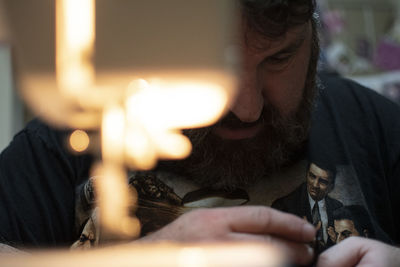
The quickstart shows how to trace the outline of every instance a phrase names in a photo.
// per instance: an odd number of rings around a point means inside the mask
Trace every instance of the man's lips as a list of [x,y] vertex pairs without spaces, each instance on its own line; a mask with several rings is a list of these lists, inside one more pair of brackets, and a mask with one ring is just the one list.
[[262,127],[261,123],[253,126],[245,128],[230,128],[222,126],[218,126],[213,129],[213,133],[218,136],[224,139],[235,140],[248,139],[252,138],[257,135],[260,131]]

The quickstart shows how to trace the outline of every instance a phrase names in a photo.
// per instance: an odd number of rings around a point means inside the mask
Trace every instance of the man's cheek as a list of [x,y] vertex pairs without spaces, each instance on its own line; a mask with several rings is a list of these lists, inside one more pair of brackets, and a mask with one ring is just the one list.
[[320,186],[320,190],[322,193],[327,191],[327,187],[325,186]]

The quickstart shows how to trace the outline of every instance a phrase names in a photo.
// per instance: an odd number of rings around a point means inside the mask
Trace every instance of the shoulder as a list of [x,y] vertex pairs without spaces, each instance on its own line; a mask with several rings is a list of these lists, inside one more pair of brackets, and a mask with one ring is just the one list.
[[376,117],[371,119],[386,119],[388,116],[392,118],[395,114],[400,114],[400,106],[383,96],[374,91],[359,84],[353,81],[336,75],[321,74],[319,75],[321,87],[319,93],[320,93],[319,104],[326,105],[335,105],[339,114],[345,113],[355,112],[354,115],[361,114],[365,115],[370,114],[375,114]]
[[34,119],[27,124],[24,129],[23,129],[15,135],[9,145],[1,153],[2,160],[8,158],[41,158],[45,155],[51,155],[56,159],[65,160],[72,159],[72,155],[69,153],[66,141],[70,132],[67,129],[63,130],[54,129],[38,119]]
[[31,140],[35,140],[40,141],[47,145],[49,148],[61,145],[63,138],[68,135],[68,130],[57,130],[50,127],[46,124],[38,119],[34,119],[27,124],[25,128],[18,133],[15,137],[16,139],[20,136],[28,136]]
[[16,152],[20,150],[23,151],[29,148],[34,148],[38,149],[41,148],[48,151],[56,151],[60,152],[63,148],[65,138],[68,134],[67,131],[62,131],[53,129],[36,118],[28,123],[24,128],[15,135],[10,143],[6,149],[1,154],[7,154],[10,152]]
[[335,209],[339,208],[343,206],[342,202],[339,201],[339,200],[332,198],[328,196],[325,199],[327,203],[327,204],[330,208],[331,209]]
[[398,141],[400,134],[400,105],[395,103],[372,90],[358,84],[356,82],[333,75],[327,75],[323,74],[319,75],[321,84],[313,115],[313,122],[312,137],[318,139],[320,135],[326,137],[325,141],[329,138],[334,141],[347,140],[349,145],[357,148],[364,147],[368,149],[367,154],[374,155],[383,155],[383,162],[386,162],[388,166],[391,166],[400,159],[400,144]]
[[76,155],[70,152],[67,145],[68,137],[71,131],[68,129],[54,129],[38,119],[34,119],[27,124],[23,130],[16,134],[10,144],[1,152],[0,159],[0,169],[3,174],[14,176],[11,172],[14,172],[20,169],[19,165],[25,166],[24,168],[36,173],[43,168],[47,170],[52,169],[54,173],[67,172],[72,173],[73,177],[86,177],[93,158],[88,154]]

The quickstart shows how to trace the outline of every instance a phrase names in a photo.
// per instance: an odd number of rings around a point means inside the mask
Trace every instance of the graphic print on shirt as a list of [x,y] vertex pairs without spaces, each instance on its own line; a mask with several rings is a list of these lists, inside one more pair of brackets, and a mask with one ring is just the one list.
[[294,214],[305,219],[314,225],[318,229],[316,239],[318,251],[322,251],[334,245],[351,236],[373,237],[374,230],[368,212],[364,207],[362,195],[354,177],[351,166],[332,166],[310,162],[307,169],[304,182],[289,194],[276,199],[270,207]]
[[[185,182],[185,179],[169,174],[164,173],[142,172],[133,172],[129,178],[129,185],[132,190],[129,191],[138,198],[137,207],[132,210],[132,216],[136,216],[139,220],[141,224],[141,237],[145,236],[163,227],[176,219],[183,214],[197,208],[201,208],[243,205],[249,201],[249,197],[246,191],[239,189],[228,191],[209,188],[199,188],[189,183],[184,182],[178,185],[172,186],[168,185],[175,179]],[[95,208],[94,181],[98,177],[92,177],[83,185],[77,191],[76,223],[82,230],[79,238],[71,247],[71,249],[84,249],[98,245],[99,241],[99,223],[98,208]],[[179,195],[175,192],[176,188],[179,193],[185,192]]]
[[246,204],[249,199],[247,192],[241,189],[237,189],[232,191],[218,190],[211,188],[192,188],[180,196],[175,191],[172,186],[168,185],[158,178],[165,178],[164,175],[157,175],[153,173],[142,173],[138,172],[131,176],[129,182],[130,186],[134,186],[138,194],[138,205],[136,215],[139,219],[141,223],[141,235],[144,236],[159,229],[177,218],[184,213],[200,207],[207,208],[209,207],[234,206]]
[[[227,191],[200,187],[176,175],[159,172],[134,172],[129,179],[129,186],[136,188],[138,199],[137,209],[132,212],[141,221],[141,236],[147,235],[170,223],[183,214],[194,209],[243,205],[263,205],[294,214],[312,223],[319,229],[316,238],[316,246],[318,253],[334,245],[351,236],[374,237],[374,230],[368,213],[364,206],[364,201],[353,170],[350,165],[331,166],[318,161],[308,162],[304,160],[292,168],[263,180],[252,188]],[[95,227],[96,213],[87,213],[90,224],[82,234],[79,242],[74,245],[78,248],[89,243],[95,244],[97,240],[88,238],[97,236]],[[89,181],[85,190],[94,184]],[[93,194],[84,194],[93,198]],[[87,202],[94,203],[94,199]]]

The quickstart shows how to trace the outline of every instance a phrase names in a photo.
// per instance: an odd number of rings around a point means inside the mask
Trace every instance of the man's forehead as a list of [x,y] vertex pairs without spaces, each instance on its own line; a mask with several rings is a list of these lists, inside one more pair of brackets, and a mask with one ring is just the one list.
[[339,220],[335,220],[334,223],[336,227],[351,228],[355,227],[354,226],[354,224],[352,220],[346,219],[343,219]]
[[245,48],[253,53],[262,54],[274,54],[280,51],[290,47],[300,45],[308,37],[311,32],[310,22],[302,25],[297,26],[290,29],[283,35],[279,37],[275,38],[270,38],[262,35],[262,34],[250,29],[245,30],[242,41]]

